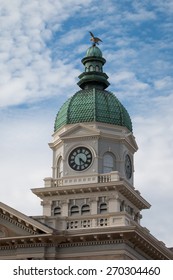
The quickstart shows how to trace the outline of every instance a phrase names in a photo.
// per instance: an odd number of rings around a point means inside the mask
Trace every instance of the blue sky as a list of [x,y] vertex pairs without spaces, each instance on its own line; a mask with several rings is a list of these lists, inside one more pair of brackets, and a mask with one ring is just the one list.
[[134,133],[139,149],[135,156],[135,186],[152,205],[151,209],[143,211],[142,225],[147,227],[157,238],[163,241],[169,246],[173,246],[172,228],[173,196],[173,121],[173,38],[172,34],[173,26],[173,0],[167,0],[143,1],[113,0],[100,1],[96,0],[29,0],[0,0],[0,129],[1,133],[0,142],[0,200],[25,213],[31,215],[41,214],[40,200],[31,193],[30,188],[43,186],[43,178],[51,176],[52,152],[46,144],[51,141],[56,113],[67,98],[78,90],[77,82],[78,76],[83,70],[83,66],[80,62],[90,44],[89,30],[101,38],[103,42],[100,47],[107,62],[104,68],[109,77],[110,86],[109,90],[115,93],[131,115]]

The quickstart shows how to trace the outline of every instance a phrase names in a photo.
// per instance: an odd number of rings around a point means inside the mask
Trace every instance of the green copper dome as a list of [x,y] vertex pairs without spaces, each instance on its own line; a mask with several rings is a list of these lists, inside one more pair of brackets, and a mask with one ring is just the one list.
[[54,128],[55,131],[62,127],[63,125],[87,122],[101,122],[125,127],[132,131],[132,125],[130,117],[128,113],[124,107],[116,97],[110,92],[105,90],[109,85],[108,78],[107,74],[103,72],[103,66],[106,61],[102,56],[101,50],[94,44],[87,50],[86,55],[82,60],[84,67],[84,72],[80,74],[78,84],[81,90],[76,93],[64,103],[64,104],[60,109],[56,117]]
[[91,89],[81,90],[76,93],[64,103],[64,105],[60,109],[57,115],[55,122],[55,131],[62,127],[62,126],[66,124],[70,124],[88,122],[94,122],[94,121],[123,126],[127,128],[132,132],[132,125],[130,117],[127,111],[124,107],[114,95],[114,94],[108,91],[93,88]]
[[89,48],[88,49],[86,53],[86,57],[102,57],[102,53],[100,49],[96,46],[94,46],[96,45],[92,46]]

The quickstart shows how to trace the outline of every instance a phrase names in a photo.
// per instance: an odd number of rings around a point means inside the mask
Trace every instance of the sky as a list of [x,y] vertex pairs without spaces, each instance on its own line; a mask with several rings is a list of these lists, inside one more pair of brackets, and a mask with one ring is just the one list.
[[43,178],[52,176],[52,152],[48,145],[52,140],[55,117],[62,104],[79,89],[77,85],[79,74],[83,72],[83,66],[80,61],[85,55],[87,48],[91,46],[89,30],[104,41],[99,46],[107,62],[103,69],[109,77],[110,85],[108,89],[116,95],[129,112],[133,125],[133,130],[139,149],[135,155],[135,187],[152,206],[149,210],[142,211],[142,217],[141,225],[149,229],[152,234],[168,246],[173,248],[173,123],[173,0],[142,1],[118,0],[63,0],[12,0],[0,0],[0,201],[28,215],[42,215],[42,210],[39,199],[33,194],[30,189],[44,186]]

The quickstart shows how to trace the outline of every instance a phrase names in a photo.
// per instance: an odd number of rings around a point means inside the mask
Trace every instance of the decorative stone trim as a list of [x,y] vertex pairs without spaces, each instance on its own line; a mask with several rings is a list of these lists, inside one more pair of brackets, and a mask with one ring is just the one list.
[[29,228],[26,226],[20,223],[16,220],[13,220],[15,219],[2,213],[0,213],[0,217],[1,217],[12,224],[16,225],[17,227],[22,229],[30,233],[35,235],[36,234],[37,234],[36,230],[34,230],[30,228]]
[[74,247],[85,246],[89,246],[104,245],[117,244],[121,244],[127,242],[127,240],[123,239],[117,239],[115,240],[102,240],[92,241],[78,242],[68,243],[58,244],[58,247],[61,248]]
[[0,238],[8,237],[9,233],[8,235],[8,229],[1,225],[0,226]]

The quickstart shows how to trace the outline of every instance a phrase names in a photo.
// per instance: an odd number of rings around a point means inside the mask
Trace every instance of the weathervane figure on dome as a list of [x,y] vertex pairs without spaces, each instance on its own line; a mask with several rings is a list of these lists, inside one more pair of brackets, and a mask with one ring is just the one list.
[[90,42],[91,40],[93,42],[93,46],[96,46],[97,43],[99,46],[99,42],[101,42],[103,41],[99,38],[94,36],[92,32],[89,31],[89,32],[91,36]]

